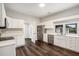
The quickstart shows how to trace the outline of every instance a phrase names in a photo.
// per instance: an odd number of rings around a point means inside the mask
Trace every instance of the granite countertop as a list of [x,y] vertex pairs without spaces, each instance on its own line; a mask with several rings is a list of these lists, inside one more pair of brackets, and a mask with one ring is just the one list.
[[74,37],[79,37],[79,35],[67,35],[65,36]]
[[16,39],[15,41],[14,37],[0,37],[0,48],[6,46],[16,44]]
[[78,37],[79,39],[79,35],[73,34],[67,34],[63,35],[63,34],[51,33],[43,33],[46,35],[52,35],[63,36],[75,37]]
[[0,41],[2,41],[13,40],[15,38],[13,37],[0,37]]

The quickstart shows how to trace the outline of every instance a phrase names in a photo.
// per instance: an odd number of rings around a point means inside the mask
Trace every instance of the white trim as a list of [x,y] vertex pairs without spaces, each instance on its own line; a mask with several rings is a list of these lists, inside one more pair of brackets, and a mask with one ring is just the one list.
[[75,15],[73,16],[65,17],[58,19],[53,20],[53,22],[64,21],[66,20],[77,19],[79,18],[79,15]]

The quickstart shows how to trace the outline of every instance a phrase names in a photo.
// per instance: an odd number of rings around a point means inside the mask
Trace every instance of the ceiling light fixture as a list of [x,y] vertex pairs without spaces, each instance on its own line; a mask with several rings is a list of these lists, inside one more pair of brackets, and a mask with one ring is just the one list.
[[39,6],[40,7],[45,7],[45,4],[44,3],[40,3]]

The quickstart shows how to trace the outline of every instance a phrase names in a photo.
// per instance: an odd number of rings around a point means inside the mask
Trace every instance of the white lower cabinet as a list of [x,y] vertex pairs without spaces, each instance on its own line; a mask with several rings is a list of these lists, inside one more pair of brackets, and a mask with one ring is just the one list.
[[15,36],[16,42],[16,47],[22,46],[25,45],[25,40],[23,36],[17,36],[16,38]]
[[71,41],[69,37],[66,37],[66,42],[65,40],[66,44],[66,48],[68,49],[71,49],[70,45],[70,41]]
[[75,52],[76,48],[75,50],[76,46],[76,41],[75,37],[74,37],[70,39],[71,41],[70,42],[71,50],[74,50]]
[[48,38],[47,34],[44,34],[44,38],[43,38],[45,42],[48,42]]
[[16,56],[15,44],[11,44],[13,45],[9,45],[1,47],[0,48],[0,56]]
[[76,38],[76,51],[78,51],[79,53],[79,38]]
[[54,39],[54,44],[62,47],[65,47],[65,39],[61,39],[65,37],[61,36],[55,36]]
[[[60,40],[59,38],[60,42],[60,46],[65,48],[66,47],[66,43],[64,38],[66,37],[60,36]],[[62,40],[62,38],[63,38],[63,39]]]
[[58,36],[54,36],[54,43],[55,45],[59,45],[59,37]]
[[75,37],[65,36],[58,35],[60,36],[57,35],[55,36],[54,37],[54,44],[61,47],[69,49],[75,51],[79,52],[79,37]]
[[67,37],[66,42],[66,47],[71,50],[75,50],[76,46],[75,43],[76,45],[76,41],[74,37]]

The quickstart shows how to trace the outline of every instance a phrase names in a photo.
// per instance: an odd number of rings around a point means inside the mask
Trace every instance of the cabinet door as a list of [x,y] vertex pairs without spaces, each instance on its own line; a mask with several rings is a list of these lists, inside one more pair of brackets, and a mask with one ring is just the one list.
[[19,28],[23,28],[24,26],[24,20],[16,20],[16,22],[17,26],[15,27]]
[[0,4],[0,27],[4,27],[5,25],[5,18],[6,16],[4,6],[1,2]]
[[16,47],[22,46],[25,45],[25,41],[24,36],[20,35],[22,36],[18,35],[20,36],[15,36],[16,42]]
[[70,40],[70,46],[72,50],[75,50],[76,46],[75,36],[74,38],[73,36]]
[[76,40],[76,51],[78,51],[79,53],[79,37],[77,37]]
[[59,42],[60,42],[59,38],[60,37],[55,35],[54,38],[54,44],[58,46],[59,46]]
[[43,38],[45,42],[48,42],[47,35],[48,34],[44,34],[44,38]]
[[0,28],[2,25],[2,3],[0,3]]
[[8,17],[7,18],[7,28],[23,28],[24,26],[24,20],[19,20]]
[[68,49],[75,50],[76,46],[75,48],[76,40],[75,42],[75,37],[67,37],[66,42],[66,46]]
[[0,56],[16,56],[16,52],[15,48],[16,50],[15,45],[16,44],[12,45],[11,45],[0,47]]
[[70,49],[71,48],[70,45],[70,39],[67,35],[66,38],[66,48]]
[[7,18],[7,28],[16,28],[14,26],[16,25],[15,22],[16,21],[8,17]]
[[65,49],[66,44],[66,40],[65,36],[59,36],[59,43],[60,47],[64,47]]
[[2,19],[2,3],[0,3],[0,19]]

